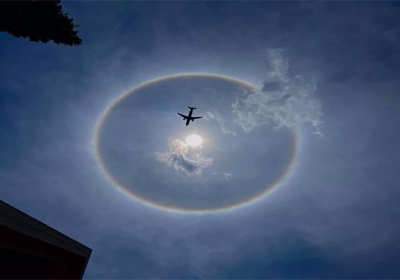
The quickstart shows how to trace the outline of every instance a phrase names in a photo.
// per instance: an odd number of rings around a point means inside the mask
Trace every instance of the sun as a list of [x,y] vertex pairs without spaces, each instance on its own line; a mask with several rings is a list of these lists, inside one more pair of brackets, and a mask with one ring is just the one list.
[[203,139],[199,136],[195,134],[191,134],[193,135],[189,135],[185,140],[188,145],[192,147],[196,147],[202,144],[203,143]]

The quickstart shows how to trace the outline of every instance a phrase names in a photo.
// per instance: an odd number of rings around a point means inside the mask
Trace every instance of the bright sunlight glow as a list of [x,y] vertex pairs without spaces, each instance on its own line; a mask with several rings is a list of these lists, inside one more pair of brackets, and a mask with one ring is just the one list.
[[193,135],[188,136],[185,140],[188,145],[192,147],[196,147],[202,144],[203,143],[203,139],[199,136],[195,134],[191,134]]

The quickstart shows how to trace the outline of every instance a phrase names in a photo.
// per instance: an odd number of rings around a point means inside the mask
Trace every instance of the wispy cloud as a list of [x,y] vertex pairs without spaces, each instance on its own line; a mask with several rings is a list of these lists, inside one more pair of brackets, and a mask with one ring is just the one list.
[[232,173],[228,172],[218,173],[220,172],[214,172],[210,175],[215,176],[219,175],[218,176],[222,175],[226,180],[230,180],[232,176]]
[[222,173],[224,174],[226,180],[230,180],[230,179],[232,175],[232,173],[226,172]]
[[228,134],[237,135],[237,133],[232,126],[232,124],[229,124],[226,120],[222,115],[222,114],[216,111],[212,112],[206,112],[207,120],[207,121],[212,120],[216,121],[219,125],[221,129],[221,130],[224,134]]
[[205,117],[204,115],[204,120],[208,121],[213,120],[215,119],[215,115],[211,112],[206,112]]
[[292,78],[288,76],[289,63],[283,56],[280,49],[268,50],[268,57],[272,70],[266,74],[262,87],[247,94],[240,96],[232,105],[234,114],[236,115],[235,122],[247,133],[259,125],[266,124],[273,124],[277,129],[284,126],[291,127],[300,123],[311,123],[314,127],[317,133],[321,134],[320,130],[321,116],[321,105],[319,101],[313,97],[316,90],[316,84],[311,80],[307,80],[300,76],[296,76]]
[[289,62],[284,58],[280,49],[268,50],[268,57],[272,70],[266,74],[262,87],[242,96],[238,97],[232,105],[233,111],[236,116],[234,121],[247,133],[259,125],[266,124],[273,124],[277,129],[284,126],[291,127],[300,123],[311,123],[320,135],[319,126],[321,122],[321,105],[319,101],[313,97],[316,90],[316,84],[311,80],[307,80],[299,75],[292,78],[288,76]]
[[185,173],[189,176],[201,176],[203,169],[213,164],[213,158],[206,158],[202,155],[201,151],[194,154],[188,154],[189,149],[187,144],[182,141],[178,139],[170,140],[168,146],[170,151],[163,153],[156,153],[156,157],[157,161],[161,162],[174,169]]
[[311,79],[306,79],[299,75],[292,77],[288,76],[289,64],[288,60],[283,56],[281,49],[272,49],[267,52],[271,70],[267,72],[261,86],[253,90],[244,90],[236,100],[231,104],[233,116],[233,122],[229,118],[217,111],[211,112],[207,112],[207,120],[213,120],[218,123],[223,133],[237,135],[238,129],[248,133],[252,131],[257,126],[265,124],[269,124],[278,129],[282,127],[291,127],[304,123],[310,123],[314,128],[314,134],[322,136],[321,127],[321,102],[313,96],[317,89],[315,82]]

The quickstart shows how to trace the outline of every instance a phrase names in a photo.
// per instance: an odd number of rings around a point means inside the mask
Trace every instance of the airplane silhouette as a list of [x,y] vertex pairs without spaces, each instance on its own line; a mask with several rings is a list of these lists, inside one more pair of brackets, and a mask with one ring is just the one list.
[[186,122],[186,126],[188,126],[191,120],[192,122],[196,119],[203,118],[201,117],[192,117],[193,110],[197,109],[198,108],[188,107],[190,109],[189,114],[188,116],[183,115],[179,113],[177,114],[183,117],[183,120],[187,120]]

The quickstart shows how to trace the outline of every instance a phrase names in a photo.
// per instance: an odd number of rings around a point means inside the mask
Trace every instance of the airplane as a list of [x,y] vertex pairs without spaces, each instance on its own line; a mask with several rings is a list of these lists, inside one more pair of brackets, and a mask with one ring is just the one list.
[[192,117],[193,110],[197,109],[198,108],[188,107],[190,109],[189,114],[188,116],[183,115],[179,113],[177,114],[179,115],[184,118],[183,119],[183,120],[187,120],[186,122],[186,126],[188,126],[191,120],[192,122],[196,119],[203,118],[201,117]]

